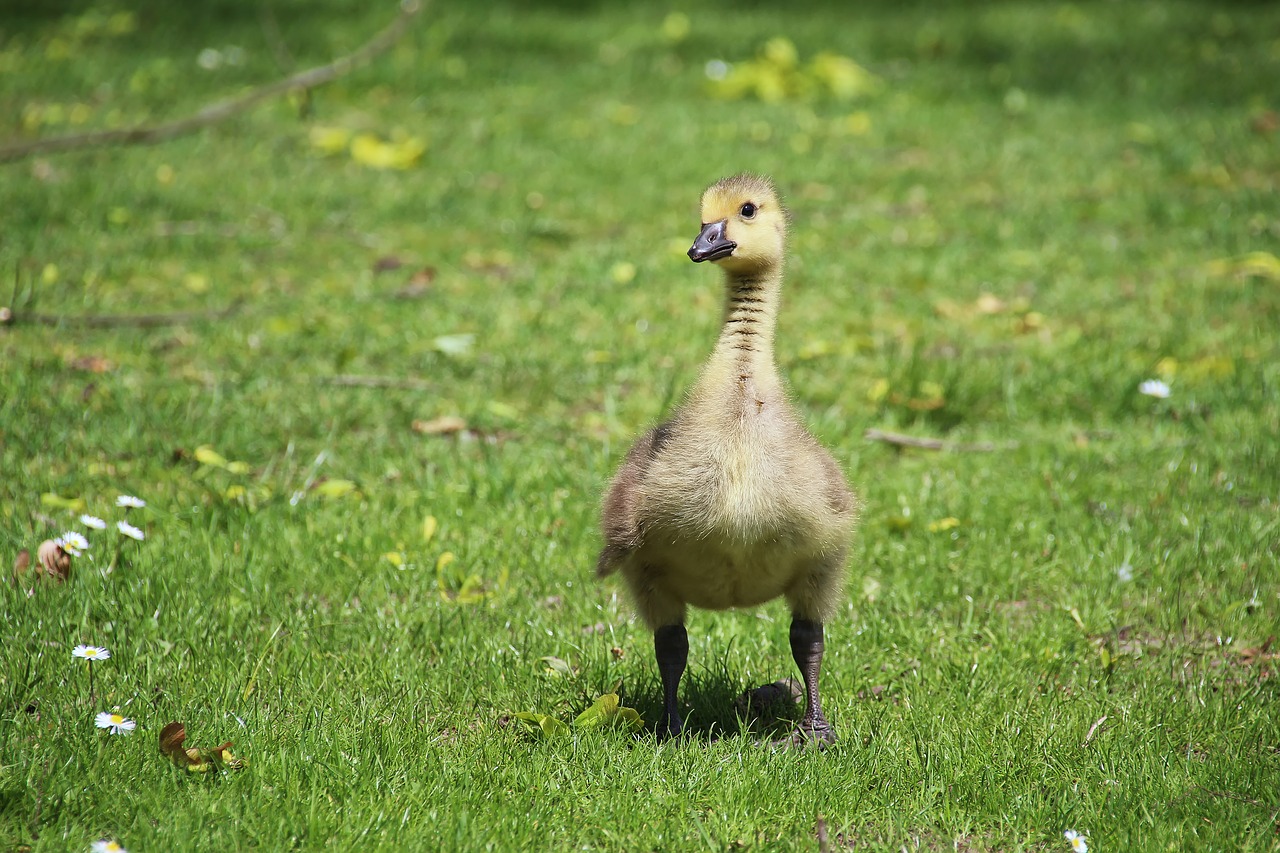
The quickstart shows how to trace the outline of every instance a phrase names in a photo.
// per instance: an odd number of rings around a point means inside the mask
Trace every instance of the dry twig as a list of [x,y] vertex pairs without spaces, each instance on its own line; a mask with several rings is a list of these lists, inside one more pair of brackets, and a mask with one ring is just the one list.
[[1012,449],[1018,446],[1017,442],[1009,442],[1000,444],[985,442],[966,444],[947,443],[940,439],[924,438],[871,428],[865,431],[864,436],[866,440],[883,442],[899,447],[907,447],[920,449],[959,452],[990,452],[1003,449]]
[[1095,721],[1088,731],[1081,747],[1087,747],[1093,738],[1099,727],[1107,720],[1107,716],[1105,715]]
[[417,379],[372,375],[336,375],[315,377],[315,382],[343,387],[394,388],[423,391],[434,390],[435,386],[429,382]]
[[153,144],[166,141],[225,120],[260,102],[298,89],[307,90],[322,85],[348,73],[394,45],[407,30],[410,23],[423,7],[421,0],[401,0],[400,13],[396,20],[357,50],[330,63],[305,70],[268,84],[253,89],[239,96],[215,102],[184,118],[156,125],[144,125],[128,128],[95,131],[0,145],[0,163],[17,160],[36,154],[45,154],[112,145]]

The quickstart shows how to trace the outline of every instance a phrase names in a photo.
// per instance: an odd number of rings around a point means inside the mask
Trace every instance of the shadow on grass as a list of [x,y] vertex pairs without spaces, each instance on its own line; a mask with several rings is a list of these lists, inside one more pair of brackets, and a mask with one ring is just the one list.
[[[762,685],[747,684],[726,673],[710,672],[693,672],[692,668],[682,681],[680,693],[680,706],[684,721],[684,739],[707,744],[728,738],[743,738],[762,741],[762,745],[789,734],[801,718],[801,709],[797,703],[779,702],[759,712],[749,709],[743,694]],[[645,722],[645,733],[652,735],[662,713],[661,686],[657,678],[641,680],[625,702],[639,711]]]

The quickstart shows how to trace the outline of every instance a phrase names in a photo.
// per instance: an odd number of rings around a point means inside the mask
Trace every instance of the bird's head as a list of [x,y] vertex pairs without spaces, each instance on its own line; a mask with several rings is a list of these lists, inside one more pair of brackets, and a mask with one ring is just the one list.
[[712,261],[733,272],[745,272],[779,265],[783,259],[787,219],[787,213],[771,180],[766,177],[750,174],[741,174],[720,180],[705,190],[701,199],[701,231],[687,254],[695,262]]

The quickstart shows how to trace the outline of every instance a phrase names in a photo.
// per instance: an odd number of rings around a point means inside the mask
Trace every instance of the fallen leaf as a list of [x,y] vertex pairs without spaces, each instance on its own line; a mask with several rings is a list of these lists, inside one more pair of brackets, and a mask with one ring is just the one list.
[[510,404],[495,400],[491,400],[486,405],[487,410],[496,416],[509,420],[515,420],[519,418],[519,410]]
[[1222,278],[1234,277],[1239,279],[1262,278],[1274,281],[1280,281],[1280,259],[1270,252],[1256,251],[1234,258],[1224,258],[1211,261],[1204,267],[1211,276]]
[[353,481],[344,479],[331,479],[316,483],[311,489],[327,499],[335,499],[357,493],[357,486]]
[[217,452],[210,445],[203,445],[196,448],[194,452],[195,459],[202,465],[213,467],[224,468],[228,465],[227,459]]
[[219,769],[239,770],[244,768],[247,763],[244,759],[239,758],[230,751],[232,743],[228,741],[216,747],[208,748],[183,748],[186,736],[185,727],[182,723],[174,721],[169,723],[162,728],[158,740],[159,751],[166,756],[177,766],[193,773],[204,773]]
[[471,349],[475,340],[475,335],[470,333],[459,333],[455,334],[443,335],[434,339],[432,345],[435,350],[449,356],[457,357],[467,354]]
[[28,571],[30,564],[30,553],[28,549],[22,549],[15,558],[12,575],[17,579]]
[[352,159],[361,164],[378,169],[409,169],[419,161],[426,149],[425,141],[417,137],[407,136],[402,139],[393,141],[384,141],[371,134],[366,133],[358,135],[351,141],[350,152]]
[[83,512],[86,507],[85,501],[81,498],[64,498],[54,493],[47,492],[41,494],[40,499],[41,505],[58,509],[65,509],[74,512]]
[[76,358],[70,362],[70,367],[77,370],[99,374],[111,371],[115,367],[114,363],[104,357],[91,355]]
[[351,137],[350,131],[344,128],[316,126],[309,131],[309,141],[312,147],[326,154],[332,155],[343,152],[347,147]]
[[444,415],[428,420],[414,420],[411,425],[412,431],[427,435],[445,435],[457,433],[466,429],[467,421],[458,415]]
[[558,657],[552,656],[544,656],[538,659],[545,664],[547,674],[553,674],[568,678],[574,677],[574,670],[568,662]]
[[571,728],[565,723],[551,716],[534,712],[520,712],[513,716],[544,737],[550,738],[568,735]]
[[622,707],[617,693],[608,693],[597,698],[591,707],[582,712],[574,721],[573,726],[579,728],[619,728],[634,732],[643,728],[643,721],[637,709]]

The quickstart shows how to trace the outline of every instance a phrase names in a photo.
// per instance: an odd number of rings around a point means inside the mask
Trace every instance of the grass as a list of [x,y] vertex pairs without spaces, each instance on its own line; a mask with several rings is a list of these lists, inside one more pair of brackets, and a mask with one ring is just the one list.
[[[0,274],[18,323],[0,330],[0,557],[78,526],[54,494],[114,522],[121,492],[148,500],[127,517],[147,532],[107,574],[115,533],[98,533],[67,584],[0,584],[6,650],[0,657],[0,844],[9,849],[75,850],[108,836],[133,849],[816,849],[820,815],[833,849],[1067,850],[1063,830],[1088,831],[1092,850],[1280,849],[1280,661],[1270,639],[1280,632],[1280,280],[1238,260],[1279,244],[1280,11],[1266,4],[1122,3],[890,4],[699,10],[682,41],[662,34],[667,5],[500,4],[483,14],[441,3],[381,61],[313,94],[307,115],[285,100],[171,144],[37,158],[0,167]],[[696,229],[696,194],[713,179],[744,168],[771,173],[788,193],[796,226],[778,353],[801,410],[846,468],[868,507],[853,552],[847,607],[829,626],[823,698],[842,740],[828,752],[772,753],[733,708],[741,690],[792,674],[785,607],[692,616],[685,743],[594,730],[540,740],[509,719],[524,710],[571,719],[614,685],[652,726],[659,709],[650,638],[613,585],[592,581],[599,493],[629,442],[689,384],[716,331],[718,281],[681,257]],[[222,2],[181,7],[150,0],[129,5],[20,4],[0,26],[0,138],[180,116],[217,97],[351,50],[390,19],[388,4]],[[852,57],[882,78],[881,91],[858,100],[720,101],[706,92],[707,60],[743,61],[781,34],[807,59],[824,49]],[[379,171],[310,146],[313,125],[422,138],[429,148],[414,169]],[[201,776],[174,769],[155,749],[161,727],[182,720],[195,747],[231,741],[248,768]],[[74,316],[215,310],[239,301],[234,317],[148,329],[81,327]],[[995,453],[900,451],[862,438],[873,427],[967,443],[1017,444]],[[421,388],[348,388],[318,381],[338,373],[417,378]],[[99,734],[92,716],[117,707],[139,725],[131,737]],[[93,701],[75,643],[104,644]],[[412,426],[448,414],[466,419],[469,433],[434,437]],[[199,51],[242,47],[244,63],[203,71]],[[248,468],[239,474],[197,459],[204,445]],[[1150,377],[1171,384],[1165,401],[1137,393]],[[66,315],[64,324],[21,323],[24,312]]]

